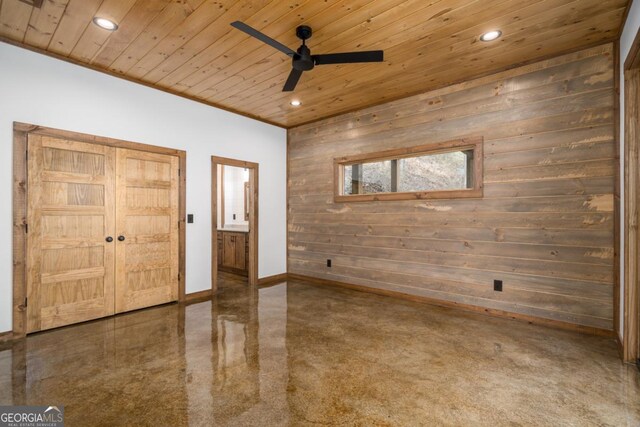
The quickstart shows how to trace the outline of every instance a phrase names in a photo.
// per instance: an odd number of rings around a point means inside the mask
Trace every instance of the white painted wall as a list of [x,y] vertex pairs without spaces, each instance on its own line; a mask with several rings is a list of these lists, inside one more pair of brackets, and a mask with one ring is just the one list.
[[620,260],[620,308],[620,335],[624,329],[624,316],[623,318],[624,296],[624,238],[625,234],[624,221],[624,125],[624,63],[629,53],[631,46],[640,27],[640,1],[636,0],[632,3],[620,40],[620,121],[620,170],[621,172],[620,177],[621,181],[620,186],[621,190],[620,229]]
[[188,293],[210,288],[211,219],[210,156],[215,155],[259,163],[260,202],[259,213],[259,278],[286,272],[286,130],[217,109],[12,46],[0,42],[0,199],[3,203],[0,207],[0,332],[12,329],[12,208],[12,125],[14,121],[180,149],[187,151],[187,212],[195,215],[195,223],[187,224],[186,261],[186,289]]

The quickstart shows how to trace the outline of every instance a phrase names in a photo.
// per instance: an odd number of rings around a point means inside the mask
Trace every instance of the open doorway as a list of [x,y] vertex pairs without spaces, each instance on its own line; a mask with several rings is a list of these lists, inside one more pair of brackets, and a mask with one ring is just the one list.
[[222,285],[236,286],[256,286],[258,278],[258,164],[240,160],[211,156],[212,188],[212,290],[215,294]]

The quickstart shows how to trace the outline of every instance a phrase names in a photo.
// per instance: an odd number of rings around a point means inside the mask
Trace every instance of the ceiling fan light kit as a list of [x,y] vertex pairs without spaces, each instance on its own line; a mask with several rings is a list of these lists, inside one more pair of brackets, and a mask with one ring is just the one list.
[[292,58],[292,69],[283,87],[283,91],[289,92],[294,90],[303,72],[312,70],[317,65],[358,63],[377,62],[383,62],[384,55],[382,50],[328,54],[312,55],[310,49],[306,46],[306,42],[313,34],[311,27],[303,25],[296,28],[296,36],[302,40],[302,45],[295,51],[244,23],[239,21],[236,21],[230,24],[236,28],[284,53]]

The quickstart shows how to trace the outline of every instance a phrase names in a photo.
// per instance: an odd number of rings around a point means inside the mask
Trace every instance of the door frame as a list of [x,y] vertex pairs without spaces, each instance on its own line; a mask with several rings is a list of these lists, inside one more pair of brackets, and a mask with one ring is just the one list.
[[218,289],[218,278],[217,257],[218,253],[217,238],[217,165],[231,166],[245,168],[249,170],[250,203],[249,216],[249,231],[248,235],[249,243],[248,282],[250,286],[257,286],[258,282],[258,239],[259,191],[259,164],[254,162],[245,161],[216,156],[211,156],[211,210],[212,216],[211,243],[212,247],[211,254],[211,272],[212,282],[211,287],[212,293],[216,293]]
[[640,85],[640,30],[636,36],[624,64],[624,110],[623,115],[625,126],[623,138],[624,148],[624,259],[624,291],[622,308],[623,312],[624,326],[622,337],[622,353],[624,362],[636,363],[640,357],[640,233],[638,229],[640,222]]
[[13,122],[13,181],[12,185],[13,201],[13,288],[12,311],[13,323],[11,335],[12,339],[22,338],[26,336],[26,328],[27,312],[26,308],[27,286],[26,256],[27,252],[27,212],[28,190],[27,167],[28,146],[27,142],[29,134],[35,134],[68,139],[81,142],[175,156],[179,158],[179,260],[178,301],[183,302],[185,298],[185,261],[186,235],[185,231],[186,205],[186,151],[76,132],[17,122]]

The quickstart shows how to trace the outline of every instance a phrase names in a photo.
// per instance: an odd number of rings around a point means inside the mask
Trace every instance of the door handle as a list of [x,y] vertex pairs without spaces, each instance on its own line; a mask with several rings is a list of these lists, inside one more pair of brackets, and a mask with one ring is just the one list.
[[118,237],[118,241],[123,242],[121,241],[125,241],[125,236],[121,235],[119,236]]
[[109,236],[105,238],[106,242],[110,243],[113,242],[113,237]]

